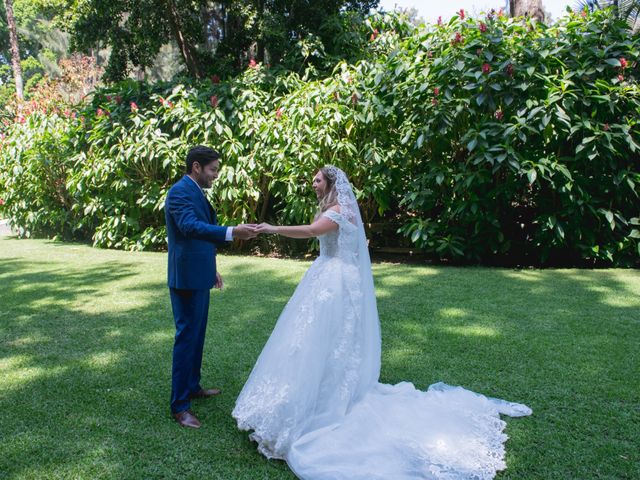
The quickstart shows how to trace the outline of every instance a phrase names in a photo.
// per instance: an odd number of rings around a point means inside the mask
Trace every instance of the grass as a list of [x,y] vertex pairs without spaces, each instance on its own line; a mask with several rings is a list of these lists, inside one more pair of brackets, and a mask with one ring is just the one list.
[[[165,254],[97,250],[81,245],[0,237],[0,478],[139,479],[162,478],[255,479],[295,479],[283,462],[264,460],[244,433],[237,430],[229,412],[279,314],[309,264],[305,262],[224,255],[218,262],[226,283],[225,291],[213,293],[203,370],[204,385],[224,388],[222,397],[196,403],[194,409],[205,425],[198,431],[179,428],[170,418],[168,410],[173,323],[165,280]],[[437,267],[377,264],[374,269],[383,336],[382,382],[393,383],[408,379],[422,389],[438,380],[532,406],[534,415],[523,419],[508,419],[507,468],[497,479],[640,479],[640,273],[632,270],[524,270]]]

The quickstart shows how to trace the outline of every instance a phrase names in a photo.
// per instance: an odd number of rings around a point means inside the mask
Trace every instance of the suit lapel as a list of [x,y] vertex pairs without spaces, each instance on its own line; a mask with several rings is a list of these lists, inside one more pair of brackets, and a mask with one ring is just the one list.
[[195,195],[200,198],[200,200],[203,204],[207,213],[208,219],[210,223],[215,224],[215,213],[212,207],[201,188],[190,178],[185,178],[189,175],[185,175],[184,181],[188,183],[191,187]]

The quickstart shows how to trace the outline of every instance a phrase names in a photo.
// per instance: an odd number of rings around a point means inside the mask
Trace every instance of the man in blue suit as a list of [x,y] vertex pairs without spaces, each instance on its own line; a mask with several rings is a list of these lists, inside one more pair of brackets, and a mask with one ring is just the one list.
[[217,389],[203,389],[200,383],[200,375],[211,288],[223,288],[223,279],[216,270],[216,246],[235,239],[250,239],[256,236],[255,225],[239,225],[235,227],[218,226],[215,212],[202,190],[210,188],[217,177],[220,164],[220,155],[210,148],[198,145],[189,151],[186,158],[186,175],[169,190],[165,204],[165,212],[168,240],[168,283],[176,330],[173,352],[171,410],[173,417],[180,425],[195,428],[200,428],[200,422],[191,410],[191,399],[213,397],[221,392]]

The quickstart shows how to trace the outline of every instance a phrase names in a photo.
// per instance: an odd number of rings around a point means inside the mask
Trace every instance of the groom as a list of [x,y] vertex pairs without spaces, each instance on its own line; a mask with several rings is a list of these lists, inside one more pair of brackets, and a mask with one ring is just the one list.
[[235,239],[250,239],[256,236],[254,225],[239,225],[235,227],[218,226],[216,214],[202,190],[210,188],[217,177],[220,166],[220,153],[204,146],[196,146],[189,151],[186,158],[186,175],[170,189],[165,202],[165,212],[168,240],[168,283],[176,331],[173,353],[171,407],[172,416],[182,426],[200,428],[200,422],[190,409],[192,398],[208,398],[220,393],[219,389],[203,389],[200,383],[200,374],[211,287],[223,288],[223,279],[216,270],[216,246]]

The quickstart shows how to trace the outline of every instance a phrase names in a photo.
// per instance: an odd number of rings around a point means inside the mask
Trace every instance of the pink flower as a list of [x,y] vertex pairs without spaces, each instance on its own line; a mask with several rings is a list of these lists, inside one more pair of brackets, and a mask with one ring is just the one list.
[[621,74],[617,76],[618,80],[621,82],[625,81],[624,80],[624,76]]
[[102,117],[107,115],[106,114],[105,110],[98,108],[96,112],[96,116],[98,117]]
[[584,18],[586,18],[587,14],[586,10],[583,10],[581,13],[581,17]]
[[513,64],[508,64],[506,68],[506,74],[511,77],[512,75],[513,77],[514,69]]
[[487,63],[484,63],[482,66],[482,71],[484,74],[488,74],[491,70],[491,66]]
[[481,22],[479,26],[481,33],[485,33],[487,30],[487,25]]
[[440,91],[441,90],[437,87],[435,87],[434,90],[434,95],[437,96],[439,95]]
[[504,114],[502,110],[500,109],[499,109],[495,111],[494,115],[497,120],[501,120],[503,118]]
[[108,102],[112,101],[112,96],[110,95],[106,95],[106,99]]
[[432,101],[432,105],[436,106],[437,104],[438,106],[438,100],[435,98],[433,98]]
[[0,198],[0,206],[6,205],[5,204],[5,203],[4,199]]
[[278,108],[276,111],[276,116],[279,120],[281,118],[283,113],[282,108]]
[[251,58],[248,65],[251,68],[255,68],[257,67],[257,63],[256,63],[255,59]]
[[212,95],[210,98],[210,103],[213,108],[216,108],[218,105],[218,98],[216,95]]
[[442,21],[442,16],[439,16],[437,22],[438,26],[442,26],[443,22]]
[[138,107],[136,103],[132,101],[131,100],[130,105],[131,111],[135,111],[134,112],[138,110]]
[[623,57],[622,56],[619,60],[621,65],[621,67],[623,70],[627,68],[628,64],[627,60]]
[[464,20],[465,16],[464,8],[459,11],[459,15],[462,20]]
[[219,84],[220,82],[220,77],[216,74],[214,74],[211,78],[211,82],[214,84]]

